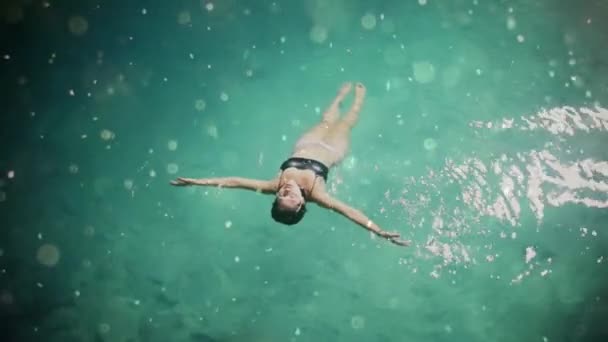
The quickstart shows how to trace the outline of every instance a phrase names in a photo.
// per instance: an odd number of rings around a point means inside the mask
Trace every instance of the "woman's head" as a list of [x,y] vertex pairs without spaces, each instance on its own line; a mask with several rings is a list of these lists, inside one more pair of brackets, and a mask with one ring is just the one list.
[[302,218],[306,212],[305,201],[302,191],[294,181],[288,181],[280,188],[272,205],[271,214],[275,221],[288,225],[292,225],[298,223]]

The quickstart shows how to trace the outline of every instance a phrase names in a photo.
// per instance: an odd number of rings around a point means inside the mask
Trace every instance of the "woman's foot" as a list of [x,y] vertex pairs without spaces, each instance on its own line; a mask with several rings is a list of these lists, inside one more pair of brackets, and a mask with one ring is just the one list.
[[342,120],[344,122],[351,128],[355,125],[358,119],[359,113],[363,104],[364,99],[366,94],[366,90],[365,86],[361,83],[357,82],[355,86],[355,98],[353,103],[350,109],[346,114]]
[[355,93],[355,97],[356,101],[358,99],[362,100],[366,93],[366,89],[364,85],[362,83],[358,82],[356,84]]
[[352,83],[350,82],[345,82],[341,87],[338,92],[337,98],[343,99],[350,91],[352,88]]
[[339,108],[347,94],[349,93],[352,88],[352,82],[348,82],[343,84],[339,90],[337,95],[323,115],[323,122],[325,122],[328,127],[339,119]]

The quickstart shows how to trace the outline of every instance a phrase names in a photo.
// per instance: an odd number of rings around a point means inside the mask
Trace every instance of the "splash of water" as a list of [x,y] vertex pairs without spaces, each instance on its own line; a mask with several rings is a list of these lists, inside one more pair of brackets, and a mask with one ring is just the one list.
[[[601,135],[608,131],[608,110],[598,106],[591,108],[561,107],[543,110],[533,115],[516,118],[505,118],[495,121],[472,121],[469,126],[477,130],[528,132],[547,132],[556,138],[549,142],[541,136],[543,145],[539,148],[506,153],[489,160],[475,156],[460,160],[446,159],[443,167],[439,170],[431,170],[424,177],[406,179],[402,191],[389,190],[384,194],[389,207],[399,208],[395,214],[402,215],[409,227],[428,230],[430,220],[430,229],[426,243],[418,245],[417,256],[427,258],[439,258],[440,262],[430,276],[439,276],[438,270],[443,266],[462,263],[492,262],[498,254],[492,253],[479,257],[479,247],[472,247],[463,242],[468,237],[491,234],[490,230],[481,223],[482,219],[493,219],[513,228],[520,227],[528,212],[535,218],[539,227],[548,211],[570,204],[601,209],[608,208],[608,161],[601,160],[580,148],[576,151],[572,146],[583,146],[579,140],[592,139],[593,147],[597,148],[597,135]],[[455,187],[458,195],[455,201],[442,195]],[[517,232],[513,230],[509,233],[504,231],[500,233],[501,238],[517,238]],[[517,282],[530,273],[528,269],[515,277],[513,281]],[[574,137],[576,144],[568,145]],[[490,244],[485,249],[493,249]],[[542,277],[550,271],[545,270]],[[522,261],[529,260],[522,256]]]

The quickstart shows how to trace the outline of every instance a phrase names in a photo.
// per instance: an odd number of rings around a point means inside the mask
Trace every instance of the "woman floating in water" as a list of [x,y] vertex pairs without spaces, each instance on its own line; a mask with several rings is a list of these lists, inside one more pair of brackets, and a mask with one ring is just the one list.
[[398,245],[407,246],[410,242],[399,239],[400,234],[384,231],[361,212],[330,196],[325,189],[329,169],[341,161],[345,156],[349,146],[350,132],[358,120],[359,113],[364,100],[366,89],[360,82],[355,85],[355,97],[353,105],[343,118],[340,118],[339,106],[352,88],[352,83],[347,83],[342,86],[334,100],[324,113],[321,122],[303,135],[296,143],[291,157],[282,163],[278,176],[271,180],[259,180],[236,177],[194,179],[190,178],[178,178],[170,183],[176,186],[188,186],[192,185],[247,189],[276,196],[272,206],[271,214],[273,219],[284,224],[291,225],[298,223],[306,212],[306,202],[314,202],[322,207],[336,211],[378,236],[385,238]]

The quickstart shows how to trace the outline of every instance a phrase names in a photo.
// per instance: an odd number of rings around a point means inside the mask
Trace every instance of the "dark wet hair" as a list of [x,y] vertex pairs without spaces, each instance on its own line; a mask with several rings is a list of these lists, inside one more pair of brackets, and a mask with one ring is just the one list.
[[281,223],[288,225],[293,225],[298,223],[302,219],[306,212],[305,204],[303,204],[297,212],[291,210],[287,210],[280,208],[278,202],[278,198],[275,199],[272,205],[271,211],[271,215],[274,220]]

